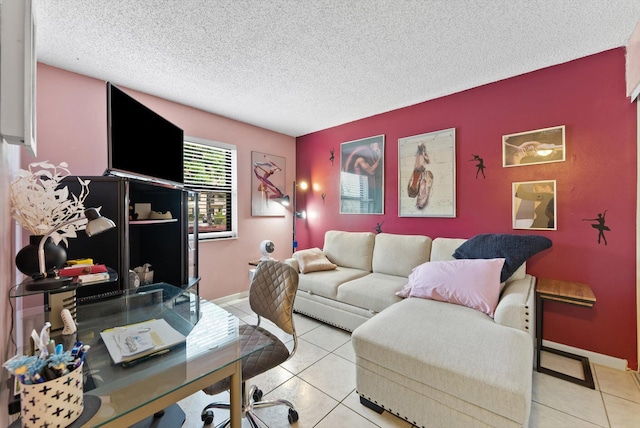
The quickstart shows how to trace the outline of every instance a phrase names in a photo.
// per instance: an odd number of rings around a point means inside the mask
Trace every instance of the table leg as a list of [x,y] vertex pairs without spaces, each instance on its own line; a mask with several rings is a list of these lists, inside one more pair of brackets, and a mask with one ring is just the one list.
[[[574,354],[547,347],[542,345],[543,313],[543,303],[544,299],[541,297],[540,293],[536,293],[536,355],[536,368],[538,372],[552,376],[587,387],[591,389],[595,389],[595,385],[590,365],[588,358]],[[579,361],[582,365],[584,376],[584,380],[547,368],[541,366],[541,351],[550,352],[561,356]]]
[[536,356],[536,367],[538,372],[541,372],[541,359],[542,337],[542,330],[543,324],[542,320],[543,308],[543,299],[541,298],[539,293],[536,293]]
[[242,372],[241,361],[239,360],[234,363],[235,367],[235,371],[230,378],[230,414],[231,428],[241,428],[242,423]]

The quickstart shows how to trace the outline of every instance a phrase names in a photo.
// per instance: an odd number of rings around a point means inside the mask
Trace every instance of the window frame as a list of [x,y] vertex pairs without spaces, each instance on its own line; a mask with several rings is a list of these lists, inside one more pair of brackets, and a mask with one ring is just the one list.
[[[230,205],[231,215],[230,230],[219,232],[200,232],[200,222],[196,220],[195,222],[198,228],[198,241],[226,239],[234,239],[238,237],[238,225],[237,168],[237,146],[232,144],[185,135],[183,141],[194,144],[208,146],[229,151],[231,156],[230,169],[229,171],[231,180]],[[200,193],[208,191],[199,186],[187,183],[186,174],[185,175],[185,187],[197,193],[200,200]],[[199,205],[197,218],[199,218],[199,213],[202,208],[201,204],[197,204]],[[183,161],[186,152],[183,149]],[[187,169],[187,163],[185,160],[185,172]],[[208,190],[214,192],[214,190]]]

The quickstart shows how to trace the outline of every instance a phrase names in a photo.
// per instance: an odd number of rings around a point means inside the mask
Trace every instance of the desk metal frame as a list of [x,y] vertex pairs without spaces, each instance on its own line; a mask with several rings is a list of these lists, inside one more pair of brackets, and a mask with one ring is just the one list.
[[[241,428],[242,412],[241,393],[242,395],[242,371],[240,359],[234,363],[219,369],[202,378],[198,382],[193,382],[179,389],[150,402],[114,420],[98,426],[109,428],[120,428],[124,426],[130,426],[164,409],[189,396],[225,378],[230,377],[231,381],[230,390],[230,416],[232,428]],[[86,426],[96,426],[91,423],[97,418],[93,417]]]
[[[114,427],[131,426],[171,406],[181,400],[225,378],[230,378],[230,411],[231,427],[240,428],[242,419],[242,358],[254,351],[261,349],[266,343],[249,350],[242,347],[238,330],[240,320],[225,310],[187,291],[165,284],[156,284],[149,286],[141,287],[131,295],[78,307],[78,332],[77,339],[91,345],[85,364],[85,374],[93,385],[85,384],[85,396],[90,395],[100,398],[101,408],[82,427]],[[136,323],[153,318],[164,318],[176,329],[187,337],[186,343],[164,355],[139,363],[134,367],[124,368],[113,363],[101,338],[99,332],[107,328]],[[44,319],[51,314],[44,312],[36,315],[17,314],[17,319],[24,324],[23,329],[30,333],[32,326],[43,325]],[[51,337],[61,344],[62,338],[53,332]],[[154,286],[162,288],[161,294]]]
[[[538,279],[536,286],[536,336],[537,340],[536,353],[536,361],[537,371],[549,375],[593,389],[595,389],[595,386],[589,360],[587,357],[548,347],[543,345],[542,333],[543,329],[543,301],[548,300],[591,308],[595,303],[596,299],[591,289],[588,285],[578,283],[545,279]],[[584,379],[575,377],[547,368],[541,366],[541,351],[553,353],[568,358],[576,360],[581,362],[584,374]]]

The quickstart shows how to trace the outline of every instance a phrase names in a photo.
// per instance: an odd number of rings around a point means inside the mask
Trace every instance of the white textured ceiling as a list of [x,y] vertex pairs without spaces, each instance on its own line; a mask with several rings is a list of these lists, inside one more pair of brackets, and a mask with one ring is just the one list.
[[640,17],[640,0],[204,0],[36,0],[38,60],[42,63],[86,75],[292,136],[298,136],[614,48],[626,45]]

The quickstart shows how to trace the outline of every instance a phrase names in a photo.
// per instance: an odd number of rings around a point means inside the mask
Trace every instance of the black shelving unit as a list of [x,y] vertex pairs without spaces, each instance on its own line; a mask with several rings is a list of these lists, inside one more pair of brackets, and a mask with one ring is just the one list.
[[[76,297],[79,303],[103,296],[115,295],[134,286],[130,282],[130,270],[148,263],[153,271],[153,282],[170,284],[183,288],[194,288],[198,293],[198,248],[196,216],[191,214],[197,210],[195,192],[185,189],[131,178],[108,176],[81,176],[81,180],[90,180],[89,193],[84,203],[85,207],[100,207],[101,214],[116,222],[116,228],[90,238],[80,231],[77,238],[70,239],[67,251],[68,259],[92,258],[95,263],[103,263],[116,271],[119,279],[114,283],[90,285],[76,289]],[[131,217],[135,203],[150,203],[152,211],[163,213],[171,212],[171,219],[151,219],[137,220]],[[78,194],[80,187],[77,176],[69,176],[63,181],[71,193]]]

